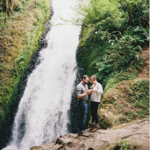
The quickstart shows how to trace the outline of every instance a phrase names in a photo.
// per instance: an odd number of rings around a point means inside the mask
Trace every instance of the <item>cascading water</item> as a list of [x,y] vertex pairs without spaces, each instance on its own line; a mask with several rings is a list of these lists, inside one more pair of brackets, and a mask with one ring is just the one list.
[[[71,94],[73,89],[73,85],[76,77],[76,70],[74,69],[76,66],[76,58],[75,60],[76,53],[76,49],[79,42],[79,37],[80,27],[75,25],[64,23],[60,18],[66,19],[70,19],[76,15],[76,14],[70,7],[73,1],[71,0],[55,0],[51,3],[53,4],[54,14],[51,21],[52,24],[55,24],[47,34],[46,39],[48,42],[48,46],[40,51],[40,64],[33,71],[28,78],[27,85],[24,92],[23,97],[21,98],[17,113],[15,117],[12,134],[12,139],[6,148],[2,150],[29,150],[31,146],[40,145],[45,142],[49,142],[55,138],[67,133],[67,125],[69,121],[68,112],[70,108],[71,98]],[[60,25],[61,22],[64,25]]]

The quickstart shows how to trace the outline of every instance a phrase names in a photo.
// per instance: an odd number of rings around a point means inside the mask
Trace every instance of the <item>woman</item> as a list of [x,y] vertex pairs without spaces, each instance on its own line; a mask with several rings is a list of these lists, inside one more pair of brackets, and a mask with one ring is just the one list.
[[98,120],[98,116],[97,112],[99,103],[100,103],[101,95],[103,92],[102,85],[98,82],[97,81],[97,77],[94,75],[90,77],[90,81],[93,85],[89,88],[94,92],[92,92],[90,102],[92,117],[92,124],[90,130],[92,130],[92,132],[97,131],[95,130],[99,129]]

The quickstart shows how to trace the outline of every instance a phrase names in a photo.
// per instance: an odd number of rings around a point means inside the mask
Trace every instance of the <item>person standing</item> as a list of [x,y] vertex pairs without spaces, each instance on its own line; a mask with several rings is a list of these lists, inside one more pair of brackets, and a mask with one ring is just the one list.
[[84,126],[86,121],[88,108],[88,95],[92,93],[92,91],[88,89],[87,83],[89,82],[89,77],[87,75],[83,75],[82,80],[76,87],[76,92],[78,100],[79,98],[79,103],[80,111],[81,111],[78,123],[79,134],[83,136],[88,136],[84,131]]
[[103,90],[102,85],[98,82],[97,81],[97,77],[94,75],[90,77],[90,81],[93,85],[89,88],[93,90],[92,94],[91,95],[90,103],[92,118],[92,124],[90,130],[93,132],[97,130],[98,128],[99,130],[98,119],[98,113],[97,115],[98,108],[101,98],[101,94],[103,94]]

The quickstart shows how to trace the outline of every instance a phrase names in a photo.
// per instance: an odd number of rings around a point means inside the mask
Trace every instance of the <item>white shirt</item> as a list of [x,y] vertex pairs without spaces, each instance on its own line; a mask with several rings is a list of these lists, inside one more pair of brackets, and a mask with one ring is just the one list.
[[94,91],[92,92],[90,101],[96,102],[100,102],[101,98],[101,94],[103,94],[103,90],[102,86],[98,81],[96,85],[93,84],[92,87],[93,85],[93,90],[97,90],[98,91]]

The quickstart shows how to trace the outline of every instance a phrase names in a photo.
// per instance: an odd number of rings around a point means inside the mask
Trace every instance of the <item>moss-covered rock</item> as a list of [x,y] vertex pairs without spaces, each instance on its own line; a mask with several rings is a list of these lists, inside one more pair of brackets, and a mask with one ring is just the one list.
[[149,103],[149,92],[148,94],[149,88],[149,80],[143,79],[139,80],[134,80],[126,81],[122,81],[115,85],[114,88],[111,89],[106,92],[103,97],[102,100],[101,104],[98,111],[99,120],[99,124],[102,129],[110,128],[123,123],[127,123],[137,119],[148,118],[149,116],[149,111],[148,107]]

